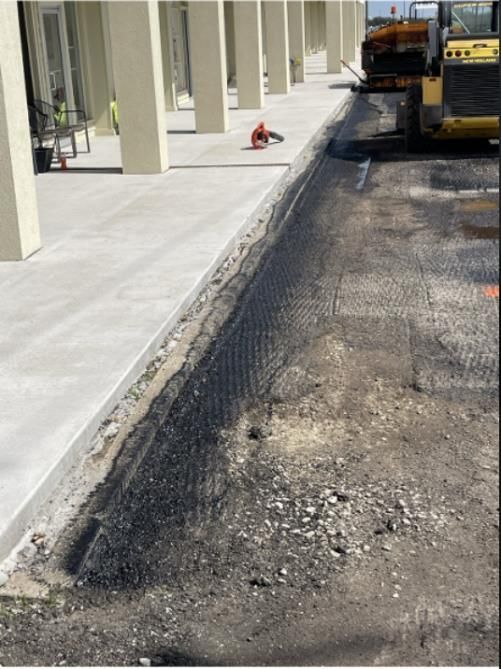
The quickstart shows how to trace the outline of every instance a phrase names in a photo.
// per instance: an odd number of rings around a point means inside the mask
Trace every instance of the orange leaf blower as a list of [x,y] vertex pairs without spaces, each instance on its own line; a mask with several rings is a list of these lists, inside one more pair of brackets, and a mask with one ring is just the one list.
[[265,123],[261,121],[258,125],[254,130],[251,137],[251,142],[254,149],[261,149],[266,148],[269,142],[270,138],[275,140],[279,142],[283,142],[285,138],[281,135],[273,131],[269,130],[265,127]]

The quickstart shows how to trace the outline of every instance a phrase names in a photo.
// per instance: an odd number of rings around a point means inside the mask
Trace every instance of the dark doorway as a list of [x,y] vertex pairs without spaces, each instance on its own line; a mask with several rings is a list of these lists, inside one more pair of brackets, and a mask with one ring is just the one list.
[[34,97],[34,92],[29,53],[29,51],[24,6],[22,2],[18,2],[18,8],[20,31],[21,37],[22,53],[24,69],[27,100],[28,104],[32,104]]

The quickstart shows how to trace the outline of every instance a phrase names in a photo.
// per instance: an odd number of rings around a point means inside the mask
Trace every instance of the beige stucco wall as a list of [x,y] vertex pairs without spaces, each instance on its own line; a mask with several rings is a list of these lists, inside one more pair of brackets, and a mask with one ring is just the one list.
[[261,109],[264,105],[264,88],[262,46],[261,13],[260,0],[240,0],[235,3],[234,10],[236,57],[238,101],[239,107],[246,109]]
[[191,0],[188,5],[188,18],[191,68],[195,114],[196,130],[200,133],[215,133],[226,132],[229,128],[226,57],[226,45],[224,23],[224,8],[222,0]]
[[299,60],[300,64],[295,66],[295,79],[297,83],[304,82],[304,77],[305,71],[304,67],[305,47],[305,25],[304,4],[303,0],[288,0],[288,20],[289,42],[289,49],[290,59]]
[[18,17],[17,4],[10,1],[0,3],[0,252],[0,261],[25,259],[40,248],[40,237],[31,145]]
[[132,2],[110,2],[109,13],[113,68],[120,119],[120,140],[123,169],[125,173],[144,174],[160,173],[167,169],[167,137],[161,44],[158,2],[151,0]]
[[236,51],[235,30],[234,7],[234,2],[229,0],[225,0],[224,5],[225,31],[226,40],[227,72],[228,81],[235,77],[236,73]]
[[346,62],[354,62],[356,55],[356,4],[355,0],[343,0],[342,5],[343,31],[343,57]]
[[112,134],[113,130],[110,105],[113,97],[113,82],[109,80],[108,71],[106,65],[107,55],[105,47],[105,36],[103,22],[102,3],[95,1],[77,2],[77,13],[80,53],[83,71],[84,89],[87,116],[94,120],[96,134]]
[[342,73],[342,68],[341,60],[343,57],[343,33],[342,10],[342,3],[335,1],[329,0],[325,3],[326,21],[326,37],[327,59],[327,71],[330,73]]
[[287,6],[286,0],[267,0],[263,3],[266,25],[266,56],[268,79],[268,92],[274,94],[287,94],[290,90],[290,73],[288,27]]

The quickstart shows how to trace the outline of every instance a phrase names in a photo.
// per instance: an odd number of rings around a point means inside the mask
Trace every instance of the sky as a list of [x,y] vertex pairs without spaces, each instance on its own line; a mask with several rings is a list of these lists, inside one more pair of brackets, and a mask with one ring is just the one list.
[[390,19],[390,9],[393,5],[397,7],[397,16],[404,15],[407,17],[411,0],[405,2],[403,1],[397,1],[375,0],[371,1],[369,0],[368,5],[368,13],[369,17],[378,16],[386,16]]
[[386,16],[390,17],[390,8],[394,5],[396,6],[399,15],[403,13],[403,8],[404,2],[394,2],[388,1],[379,0],[375,1],[368,1],[368,13],[369,17],[378,16]]
[[386,16],[390,19],[390,9],[394,4],[397,8],[397,13],[399,17],[401,13],[404,14],[404,4],[405,6],[405,15],[408,15],[410,2],[386,2],[386,0],[376,0],[372,2],[369,1],[369,7],[368,12],[369,16]]

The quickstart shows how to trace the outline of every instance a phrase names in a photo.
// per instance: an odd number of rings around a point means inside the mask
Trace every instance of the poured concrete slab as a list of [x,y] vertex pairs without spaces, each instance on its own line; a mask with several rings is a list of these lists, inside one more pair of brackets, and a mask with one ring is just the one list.
[[[91,155],[82,154],[70,164],[84,170],[54,171],[36,178],[44,249],[23,263],[0,263],[0,555],[2,561],[26,532],[35,513],[67,471],[79,460],[104,418],[147,365],[159,345],[234,246],[259,207],[335,109],[349,94],[350,75],[312,75],[309,82],[295,86],[289,96],[266,96],[266,107],[262,112],[230,110],[231,131],[223,135],[194,135],[193,110],[187,109],[168,114],[170,163],[178,166],[159,176],[121,176],[119,140],[115,137],[93,138]],[[262,151],[247,150],[250,132],[260,118],[287,137],[285,142]]]

